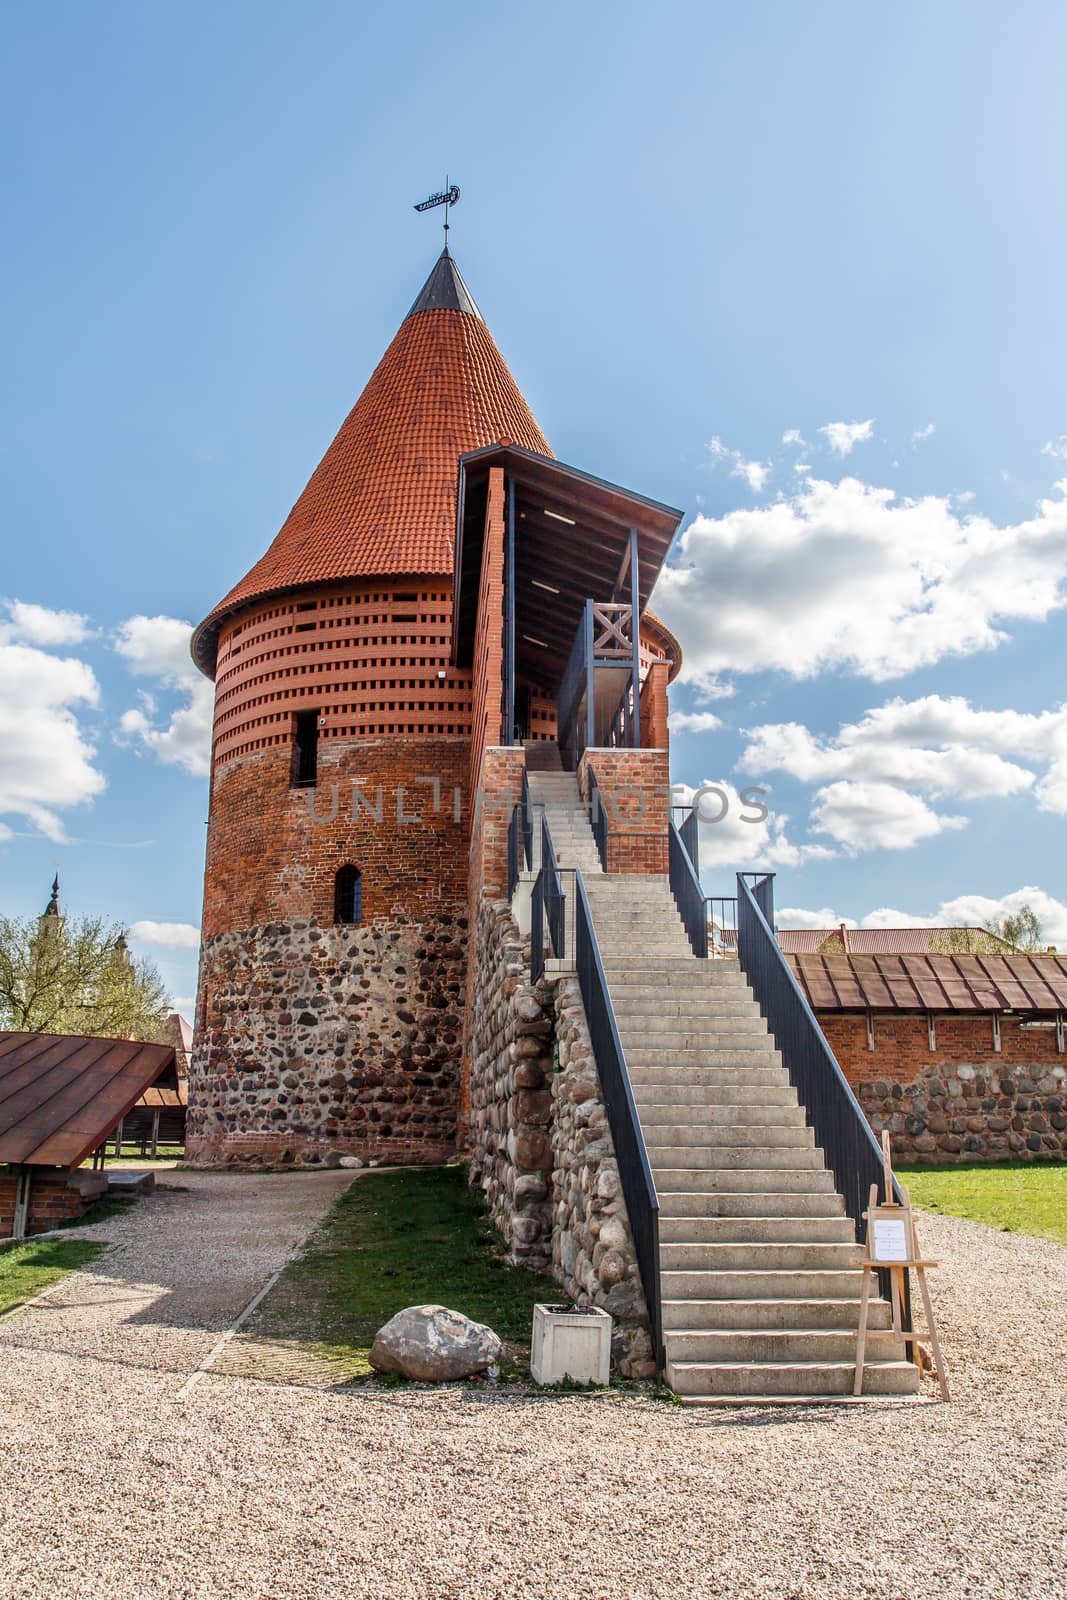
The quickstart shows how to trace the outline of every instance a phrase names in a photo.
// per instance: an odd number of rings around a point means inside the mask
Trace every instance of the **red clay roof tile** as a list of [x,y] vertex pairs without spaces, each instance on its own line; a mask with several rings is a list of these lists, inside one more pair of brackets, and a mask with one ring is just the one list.
[[[194,639],[194,653],[203,670],[212,671],[218,623],[234,606],[278,591],[346,578],[398,574],[445,575],[452,571],[458,460],[462,453],[506,439],[547,455],[552,452],[484,322],[475,310],[452,308],[420,309],[419,297],[267,552],[201,624]],[[449,256],[446,262],[465,292],[456,299],[474,306]]]

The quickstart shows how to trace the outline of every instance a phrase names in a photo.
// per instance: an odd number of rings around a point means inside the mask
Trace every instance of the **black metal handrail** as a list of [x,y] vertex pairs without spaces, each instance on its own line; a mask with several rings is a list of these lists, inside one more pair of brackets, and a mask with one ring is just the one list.
[[544,881],[543,894],[552,950],[555,957],[561,960],[565,955],[565,900],[560,872],[546,817],[542,813],[541,824],[541,870],[539,875]]
[[[788,1073],[849,1215],[860,1238],[871,1185],[881,1185],[884,1170],[881,1148],[781,950],[773,931],[772,876],[739,872],[737,879],[739,961],[761,1010],[773,1034]],[[889,1273],[880,1273],[882,1294],[890,1296]],[[910,1332],[910,1295],[905,1295],[906,1329]],[[904,1197],[894,1178],[894,1196],[900,1203]]]
[[524,844],[525,863],[527,869],[531,869],[533,865],[533,810],[527,769],[524,764],[522,775],[521,828]]
[[588,769],[589,787],[589,816],[603,870],[608,872],[608,844],[609,824],[607,810],[591,765]]
[[672,817],[669,821],[669,877],[670,887],[694,954],[702,959],[708,957],[708,921],[706,900],[692,861],[676,824]]
[[536,984],[545,971],[544,944],[544,874],[543,870],[538,873],[533,885],[531,900],[531,922],[530,929],[531,955],[530,959],[531,981]]
[[726,954],[737,956],[737,898],[717,896],[706,898],[709,930],[709,949],[713,947]]
[[513,896],[520,876],[520,838],[522,829],[521,820],[521,806],[514,805],[509,822],[507,836],[507,892],[509,901]]
[[649,1316],[657,1366],[663,1363],[659,1243],[659,1211],[658,1198],[619,1036],[582,874],[575,872],[575,964],[612,1138],[634,1246]]

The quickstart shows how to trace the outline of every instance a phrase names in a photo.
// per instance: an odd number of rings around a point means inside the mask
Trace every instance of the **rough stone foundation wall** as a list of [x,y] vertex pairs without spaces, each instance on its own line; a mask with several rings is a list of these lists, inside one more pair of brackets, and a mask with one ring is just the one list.
[[577,978],[563,978],[556,987],[555,1003],[558,1069],[552,1078],[554,1174],[553,1274],[575,1302],[600,1306],[614,1318],[612,1361],[624,1377],[651,1378],[656,1370],[645,1301],[613,1144]]
[[551,1137],[553,1046],[554,1019],[551,996],[530,983],[528,952],[506,900],[483,899],[474,938],[472,1004],[467,1046],[470,1080],[470,1182],[484,1192],[492,1216],[507,1241],[515,1260],[532,1267],[548,1267],[552,1254],[551,1172],[553,1161]]
[[371,1160],[433,1163],[449,1158],[455,1151],[467,942],[467,916],[443,912],[408,922],[394,917],[359,926],[324,926],[308,921],[275,922],[205,939],[202,950],[201,993],[204,1005],[191,1070],[186,1159],[193,1164],[315,1165],[345,1153]]
[[876,1133],[888,1127],[897,1156],[947,1164],[1010,1159],[1067,1158],[1067,1057],[1056,1054],[1054,1032],[1021,1028],[1017,1019],[1001,1019],[1001,1051],[994,1049],[992,1017],[935,1016],[935,1049],[931,1051],[925,1015],[874,1017],[875,1050],[868,1050],[865,1016],[822,1012],[818,1021]]

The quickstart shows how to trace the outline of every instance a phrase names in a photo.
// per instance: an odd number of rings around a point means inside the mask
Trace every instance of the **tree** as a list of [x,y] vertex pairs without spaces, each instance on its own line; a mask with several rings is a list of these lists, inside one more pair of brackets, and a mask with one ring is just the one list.
[[931,954],[951,955],[956,954],[989,955],[1004,953],[1004,944],[998,935],[980,928],[950,927],[931,934],[928,948]]
[[163,1043],[169,1006],[163,980],[152,963],[131,958],[122,928],[91,917],[71,919],[56,914],[34,919],[0,918],[0,1027],[14,1031],[82,1034]]
[[1017,953],[1032,953],[1041,951],[1044,947],[1040,919],[1029,904],[1024,904],[1016,912],[994,920],[991,925],[994,931]]

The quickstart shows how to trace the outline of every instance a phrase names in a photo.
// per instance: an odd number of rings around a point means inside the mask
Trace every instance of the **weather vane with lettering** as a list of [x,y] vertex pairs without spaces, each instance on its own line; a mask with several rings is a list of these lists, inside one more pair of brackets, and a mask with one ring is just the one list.
[[448,213],[450,207],[455,205],[460,200],[460,188],[454,184],[450,185],[447,175],[444,190],[433,194],[422,202],[415,205],[414,209],[418,212],[423,212],[443,205],[445,209],[444,222],[444,235],[446,248],[448,243],[447,236],[449,229]]

